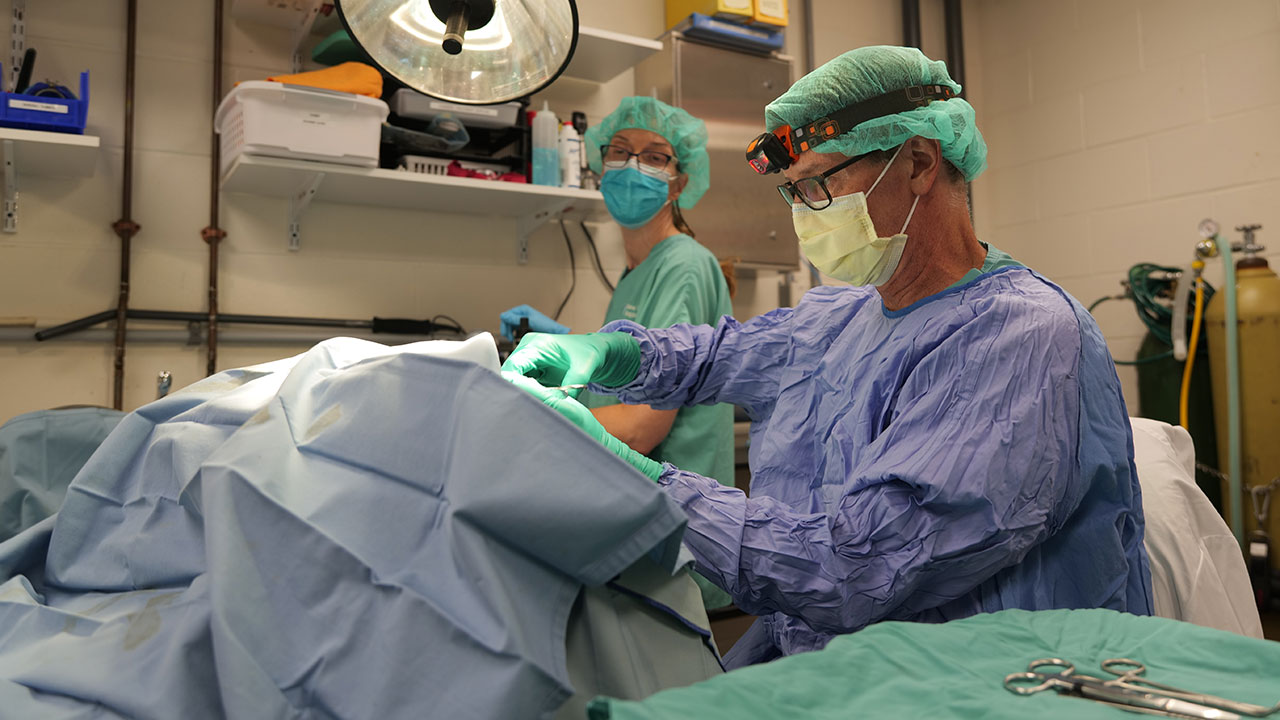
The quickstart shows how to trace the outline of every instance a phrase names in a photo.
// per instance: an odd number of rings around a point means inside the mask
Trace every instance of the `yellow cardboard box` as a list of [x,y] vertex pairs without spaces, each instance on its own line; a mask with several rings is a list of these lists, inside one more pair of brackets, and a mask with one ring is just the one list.
[[751,22],[755,17],[754,0],[665,0],[666,27],[670,28],[680,23],[694,13],[700,13],[721,19],[741,23]]
[[788,5],[787,0],[753,0],[753,9],[752,22],[779,27],[786,27],[788,23]]

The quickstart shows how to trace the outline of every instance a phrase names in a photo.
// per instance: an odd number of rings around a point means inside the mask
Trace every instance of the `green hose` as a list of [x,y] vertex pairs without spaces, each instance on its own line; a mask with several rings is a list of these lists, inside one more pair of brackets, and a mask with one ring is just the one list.
[[[1140,319],[1151,333],[1167,346],[1172,347],[1171,327],[1173,316],[1172,309],[1160,298],[1171,296],[1172,282],[1183,269],[1149,263],[1140,263],[1131,267],[1128,272],[1127,289],[1125,295],[1105,296],[1094,301],[1088,308],[1089,313],[1105,301],[1119,299],[1132,299]],[[1113,360],[1117,365],[1140,365],[1172,357],[1172,350],[1131,361]],[[1204,303],[1213,295],[1213,288],[1205,282]]]

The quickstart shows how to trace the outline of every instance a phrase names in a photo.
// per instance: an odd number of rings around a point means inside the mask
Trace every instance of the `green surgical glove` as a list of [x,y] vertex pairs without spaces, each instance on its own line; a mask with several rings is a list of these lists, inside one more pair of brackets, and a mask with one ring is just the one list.
[[653,481],[657,481],[663,469],[661,464],[636,451],[606,431],[589,409],[562,391],[546,387],[531,379],[516,373],[504,371],[502,377],[533,395],[549,407],[557,411],[590,436]]
[[[638,341],[626,332],[559,335],[536,333],[528,333],[502,366],[503,373],[515,373],[536,380],[544,386],[553,387],[595,383],[607,387],[619,387],[631,383],[638,375],[641,362],[641,353]],[[580,390],[570,390],[570,395],[576,398]]]

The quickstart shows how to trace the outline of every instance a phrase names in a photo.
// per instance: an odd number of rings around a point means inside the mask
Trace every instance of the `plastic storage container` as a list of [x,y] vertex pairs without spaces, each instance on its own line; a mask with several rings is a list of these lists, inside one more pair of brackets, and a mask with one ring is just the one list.
[[402,88],[393,94],[391,100],[391,109],[396,115],[407,118],[423,120],[430,120],[442,113],[450,113],[468,127],[499,129],[515,126],[522,103],[514,102],[489,106],[471,106],[458,104],[436,99],[406,88]]
[[380,100],[352,94],[265,81],[248,81],[240,84],[224,97],[215,116],[215,128],[221,136],[220,167],[223,173],[241,153],[295,159],[313,160],[365,167],[377,167],[381,125],[390,112],[387,104]]
[[[80,74],[79,97],[74,99],[28,95],[5,92],[0,87],[0,127],[6,127],[33,130],[83,134],[86,122],[89,99],[89,72],[85,71]],[[4,69],[0,67],[0,77]]]
[[559,123],[554,113],[545,102],[543,108],[535,114],[532,124],[532,183],[538,185],[559,186],[560,180],[558,145]]

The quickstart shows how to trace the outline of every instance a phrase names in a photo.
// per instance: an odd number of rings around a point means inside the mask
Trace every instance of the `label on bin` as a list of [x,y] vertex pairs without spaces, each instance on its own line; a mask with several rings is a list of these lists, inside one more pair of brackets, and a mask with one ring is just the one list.
[[497,117],[499,113],[498,109],[472,106],[467,106],[445,102],[431,101],[429,106],[433,109],[448,112],[459,112],[472,115],[472,116],[479,115],[493,117]]
[[303,124],[319,125],[322,126],[327,125],[329,120],[329,114],[314,112],[307,112],[303,115],[302,120]]
[[31,110],[61,114],[66,114],[70,112],[68,106],[55,104],[14,99],[10,99],[9,103],[9,107],[18,109]]

